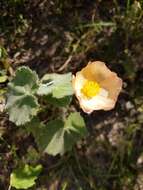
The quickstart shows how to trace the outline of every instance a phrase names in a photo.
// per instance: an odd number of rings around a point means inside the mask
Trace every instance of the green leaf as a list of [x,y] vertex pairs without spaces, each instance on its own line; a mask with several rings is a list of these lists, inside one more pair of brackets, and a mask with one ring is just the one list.
[[71,81],[72,77],[71,73],[66,73],[68,74],[47,74],[42,78],[41,83],[40,85],[37,93],[40,95],[44,95],[53,94],[51,95],[55,98],[62,98],[66,96],[69,96],[73,94],[73,91]]
[[5,58],[8,56],[6,49],[4,47],[0,47],[0,59]]
[[37,150],[37,148],[36,150],[33,146],[29,146],[27,150],[27,155],[26,153],[24,157],[27,163],[35,163],[39,160],[41,156]]
[[13,80],[9,83],[8,88],[9,86],[8,93],[7,97],[8,95],[7,101],[6,108],[9,114],[9,119],[17,125],[22,125],[28,122],[37,114],[38,108],[39,107],[37,99],[34,95],[36,91],[38,88],[38,77],[35,72],[31,71],[29,68],[25,67],[22,67],[16,71],[16,74]]
[[81,113],[75,112],[75,113],[71,113],[65,122],[65,126],[64,126],[66,130],[71,130],[76,132],[84,136],[86,133],[86,128],[82,126],[85,126],[85,123],[83,119],[80,114]]
[[59,153],[59,152],[63,152],[62,147],[61,141],[59,142],[57,138],[57,142],[53,142],[53,146],[55,146],[53,152],[51,153],[51,146],[50,141],[51,143],[52,139],[56,138],[56,133],[62,129],[64,124],[61,120],[57,120],[51,121],[46,125],[45,125],[42,123],[36,118],[37,119],[34,119],[28,124],[27,128],[33,135],[35,139],[40,151],[43,151],[53,155],[55,155]]
[[85,126],[85,123],[83,119],[80,114],[81,113],[76,112],[75,113],[71,113],[65,122],[64,128],[66,132],[65,135],[65,149],[67,150],[71,150],[74,144],[83,137],[85,137],[87,134],[87,130]]
[[27,189],[31,187],[35,184],[35,181],[42,170],[42,166],[40,165],[35,166],[37,167],[32,167],[32,166],[25,164],[27,165],[25,165],[20,168],[13,171],[10,176],[10,184],[11,186],[16,188],[17,189]]
[[71,150],[74,144],[83,137],[87,134],[87,130],[86,130],[84,121],[82,117],[81,117],[79,113],[76,112],[71,114],[70,115],[65,122],[65,124],[64,125],[63,121],[59,120],[50,121],[47,125],[45,125],[36,120],[32,122],[31,123],[28,128],[33,134],[40,150],[48,153],[54,156],[58,154],[60,154],[62,155],[67,151]]
[[64,107],[70,104],[72,98],[70,97],[72,96],[66,96],[62,98],[58,99],[53,97],[50,95],[46,96],[45,98],[49,104],[53,104],[54,106],[63,107]]
[[28,93],[28,92],[33,94],[38,88],[38,76],[34,70],[33,72],[30,68],[23,66],[24,67],[20,67],[16,72],[16,73],[15,77],[11,83],[12,85],[13,83],[14,87],[19,86],[19,87],[23,87],[26,92]]
[[5,76],[0,76],[0,83],[3,83],[7,81],[8,77],[9,76],[3,75]]

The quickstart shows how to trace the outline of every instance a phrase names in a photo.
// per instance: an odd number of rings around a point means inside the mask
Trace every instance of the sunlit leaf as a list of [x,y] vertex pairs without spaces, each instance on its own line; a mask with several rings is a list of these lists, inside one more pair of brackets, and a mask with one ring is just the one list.
[[65,149],[67,150],[71,150],[74,144],[83,137],[85,137],[87,134],[87,130],[85,126],[85,123],[83,119],[78,112],[74,112],[76,113],[71,113],[65,122],[64,129],[66,132],[64,138],[65,136]]
[[67,151],[71,150],[74,144],[83,137],[87,134],[87,130],[86,130],[84,121],[82,117],[81,117],[79,113],[76,112],[71,114],[70,115],[66,120],[65,123],[63,121],[59,120],[50,121],[47,125],[42,124],[36,120],[32,122],[31,123],[28,128],[33,134],[40,150],[48,153],[54,156],[58,154],[60,154],[62,155]]
[[85,125],[84,121],[80,114],[81,113],[76,112],[75,113],[71,113],[65,122],[65,125],[64,126],[66,130],[69,130],[74,131],[78,133],[79,133],[79,134],[84,136],[86,133],[86,128],[84,127]]
[[9,76],[3,75],[5,76],[0,76],[0,83],[3,83],[7,81],[8,77]]
[[42,170],[42,166],[41,165],[37,165],[36,167],[31,166],[26,164],[27,165],[22,166],[22,167],[15,170],[11,173],[10,178],[10,184],[11,186],[16,188],[17,189],[28,189],[28,188],[33,186],[35,183],[35,181]]
[[[62,129],[64,124],[61,120],[57,120],[51,121],[46,125],[45,125],[41,123],[36,119],[34,119],[29,125],[27,128],[31,133],[32,131],[33,136],[34,136],[40,150],[41,151],[43,151],[53,155],[55,155],[59,153],[64,151],[63,148],[63,143],[61,138],[62,134],[60,134],[61,129]],[[55,146],[51,153],[51,145]],[[57,142],[56,140],[57,138]]]
[[0,46],[0,59],[5,58],[8,56],[7,52],[5,48]]
[[38,94],[40,95],[44,95],[53,94],[51,95],[55,98],[62,98],[66,96],[69,96],[73,94],[73,91],[71,83],[71,73],[66,73],[68,74],[47,74],[42,78],[42,82],[38,90]]
[[31,71],[29,68],[25,67],[20,67],[22,68],[18,69],[14,78],[9,84],[8,95],[6,107],[7,111],[8,109],[9,117],[10,121],[14,122],[17,125],[22,125],[29,121],[37,114],[38,108],[38,103],[37,99],[34,95],[36,91],[38,88],[38,78],[35,72]]

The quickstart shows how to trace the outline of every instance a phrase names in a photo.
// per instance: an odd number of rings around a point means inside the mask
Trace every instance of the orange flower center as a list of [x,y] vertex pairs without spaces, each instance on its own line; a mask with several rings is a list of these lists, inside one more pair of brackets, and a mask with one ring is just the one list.
[[84,95],[85,96],[88,98],[91,98],[95,96],[99,93],[100,89],[100,87],[98,83],[93,81],[86,81],[82,88],[81,87],[81,91]]

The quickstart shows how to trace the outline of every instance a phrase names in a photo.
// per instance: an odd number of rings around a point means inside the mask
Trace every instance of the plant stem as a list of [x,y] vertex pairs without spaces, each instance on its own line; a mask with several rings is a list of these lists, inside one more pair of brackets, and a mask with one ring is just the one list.
[[128,13],[130,5],[130,0],[127,0],[126,11],[126,15]]
[[11,190],[11,185],[9,185],[8,190]]

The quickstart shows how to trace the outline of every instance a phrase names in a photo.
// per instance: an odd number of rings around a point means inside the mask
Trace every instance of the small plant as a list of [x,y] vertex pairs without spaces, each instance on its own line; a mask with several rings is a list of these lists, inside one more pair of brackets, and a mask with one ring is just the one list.
[[[6,108],[8,112],[10,121],[11,121],[20,127],[26,129],[27,133],[31,133],[33,136],[40,152],[44,152],[54,156],[59,154],[62,155],[68,151],[71,151],[73,147],[79,140],[87,135],[87,130],[83,119],[79,112],[71,111],[68,106],[72,98],[73,92],[73,86],[81,107],[85,112],[90,113],[94,110],[103,109],[108,110],[112,109],[115,105],[117,98],[122,86],[122,81],[116,74],[112,72],[101,62],[95,62],[91,63],[74,77],[71,73],[61,74],[45,74],[40,80],[36,72],[27,67],[23,66],[17,69],[15,75],[8,85],[8,90]],[[34,181],[39,173],[39,168],[37,174],[37,167],[32,169],[32,166],[25,165],[24,167],[13,172],[10,179],[11,180],[10,185],[18,189],[21,188],[25,189],[34,185]],[[51,119],[47,118],[42,119],[41,115],[46,113],[49,103],[53,107],[59,107],[57,114]],[[105,81],[108,78],[114,80],[114,85],[105,85]]]
[[[6,108],[8,110],[9,116],[10,121],[14,122],[18,126],[25,127],[28,131],[32,133],[38,145],[40,150],[44,151],[52,155],[62,154],[68,150],[70,150],[77,140],[85,136],[87,132],[85,126],[83,119],[78,112],[74,112],[69,114],[69,116],[62,118],[57,118],[48,122],[49,123],[43,123],[38,116],[43,110],[43,105],[39,103],[42,97],[48,101],[49,101],[54,105],[61,106],[65,106],[69,104],[72,96],[73,92],[71,84],[72,77],[71,73],[63,74],[46,74],[40,81],[37,74],[33,71],[27,67],[20,67],[16,72],[15,76],[8,86],[8,94]],[[59,114],[63,116],[63,113]]]
[[27,189],[35,184],[35,181],[40,173],[42,169],[42,166],[40,165],[35,166],[37,167],[32,167],[32,166],[25,164],[27,165],[24,165],[17,169],[12,172],[10,178],[10,185],[9,190],[11,187],[15,187],[17,189]]

